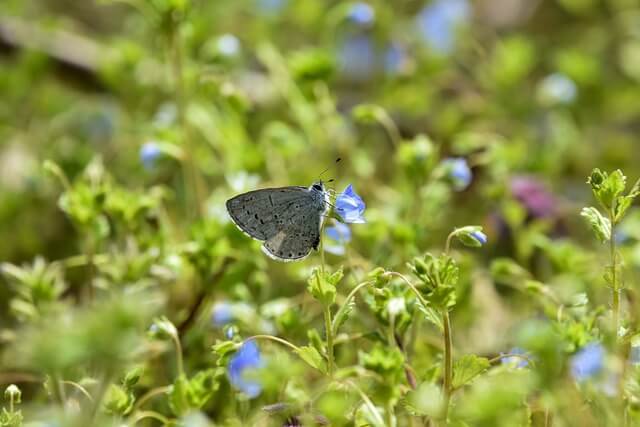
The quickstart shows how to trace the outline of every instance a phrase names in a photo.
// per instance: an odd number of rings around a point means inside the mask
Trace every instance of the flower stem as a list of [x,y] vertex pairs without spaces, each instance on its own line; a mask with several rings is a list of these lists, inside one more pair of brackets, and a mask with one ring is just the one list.
[[619,325],[619,312],[620,298],[617,280],[616,244],[615,239],[615,220],[612,212],[610,212],[609,216],[611,227],[611,232],[609,240],[610,244],[609,247],[610,251],[611,269],[611,282],[613,294],[612,297],[612,318],[615,336],[617,341]]
[[180,341],[180,340],[177,334],[173,335],[172,333],[172,339],[174,343],[175,347],[176,355],[176,359],[178,374],[183,376],[184,372],[184,367],[182,351],[182,347]]
[[180,33],[179,23],[175,23],[171,31],[169,40],[171,57],[171,67],[174,89],[174,94],[177,106],[178,121],[180,126],[180,136],[182,144],[184,156],[182,160],[183,177],[185,188],[185,197],[187,201],[187,207],[191,202],[193,207],[188,207],[188,213],[195,214],[199,218],[202,214],[202,190],[194,157],[194,145],[189,134],[189,129],[186,117],[186,96],[184,74],[182,44]]
[[327,349],[328,371],[329,375],[332,376],[334,369],[334,340],[330,308],[329,305],[325,305],[323,309],[325,325],[326,341]]
[[453,363],[452,350],[452,340],[449,312],[445,309],[443,313],[444,339],[445,352],[444,357],[444,400],[443,419],[446,426],[447,424],[448,415],[452,390]]
[[248,338],[243,341],[246,342],[255,339],[265,339],[277,342],[286,346],[293,350],[293,351],[297,352],[301,349],[300,348],[293,344],[281,338],[271,335],[265,335],[263,334],[259,335],[255,335]]

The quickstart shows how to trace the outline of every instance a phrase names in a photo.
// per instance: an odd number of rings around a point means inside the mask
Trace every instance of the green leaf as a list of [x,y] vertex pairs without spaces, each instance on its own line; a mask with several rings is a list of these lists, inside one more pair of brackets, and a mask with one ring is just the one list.
[[336,286],[343,276],[343,271],[340,269],[332,274],[322,273],[320,269],[316,268],[313,271],[311,276],[308,281],[308,289],[312,296],[320,302],[325,307],[332,305],[335,301],[336,295]]
[[134,395],[123,387],[115,384],[111,384],[108,389],[104,401],[104,408],[107,413],[118,415],[126,415],[131,412],[135,399]]
[[351,112],[354,119],[361,123],[366,124],[372,124],[377,122],[380,118],[386,114],[385,110],[381,107],[377,105],[373,104],[361,104],[354,107]]
[[190,408],[188,396],[189,390],[189,382],[185,375],[179,375],[176,379],[168,393],[169,395],[169,405],[173,413],[178,416],[182,416],[188,412]]
[[434,418],[440,418],[442,415],[444,400],[443,394],[441,388],[436,384],[429,382],[424,382],[418,386],[415,390],[408,392],[404,401],[404,405],[408,412],[415,416],[426,416]]
[[608,241],[611,237],[611,225],[610,221],[601,214],[596,208],[592,207],[583,208],[581,212],[581,216],[587,220],[596,236],[603,243]]
[[616,170],[610,174],[609,174],[598,169],[594,169],[588,181],[596,198],[603,207],[608,211],[612,211],[616,205],[618,197],[621,196],[625,189],[626,183],[626,178],[620,170]]
[[489,368],[490,364],[489,360],[487,358],[481,357],[471,354],[472,355],[465,355],[459,359],[454,363],[453,372],[452,387],[455,389],[459,388],[471,382],[476,377]]
[[450,256],[444,255],[437,257],[427,253],[423,258],[417,258],[409,265],[414,273],[421,281],[423,285],[418,288],[433,307],[439,310],[447,310],[456,305],[456,298],[455,285],[457,284],[459,271],[457,264]]
[[203,407],[213,394],[219,387],[218,377],[223,375],[223,370],[209,369],[199,371],[189,382],[188,398],[190,409],[199,409]]
[[437,327],[441,331],[445,330],[442,322],[442,318],[440,314],[437,310],[432,307],[423,305],[419,300],[416,300],[416,305],[418,309],[424,314],[426,319]]
[[298,349],[297,353],[307,364],[323,373],[326,373],[326,366],[325,362],[323,358],[320,354],[314,347],[308,346],[303,346]]

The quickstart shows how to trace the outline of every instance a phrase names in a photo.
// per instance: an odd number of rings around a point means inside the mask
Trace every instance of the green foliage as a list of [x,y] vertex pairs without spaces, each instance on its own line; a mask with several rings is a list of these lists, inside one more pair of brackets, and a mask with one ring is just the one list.
[[448,310],[455,306],[456,302],[456,286],[458,281],[459,271],[457,264],[449,255],[443,255],[437,257],[427,253],[423,258],[416,258],[410,266],[413,272],[418,278],[422,285],[419,289],[423,294],[428,302],[434,306],[437,310]]
[[481,374],[490,367],[489,359],[470,354],[472,355],[465,355],[455,361],[453,368],[453,378],[452,385],[454,389],[456,389],[470,383],[473,379]]
[[336,296],[336,287],[343,277],[343,271],[340,269],[333,273],[324,272],[321,269],[315,268],[311,276],[308,280],[308,290],[312,296],[320,302],[325,307],[331,306],[335,302]]
[[[390,2],[123,0],[29,2],[6,0],[0,4],[0,355],[7,387],[0,410],[0,426],[44,425],[77,426],[238,426],[295,425],[448,426],[640,425],[639,307],[634,288],[640,267],[640,183],[627,179],[640,175],[636,157],[640,64],[637,2],[578,0],[511,2],[508,12],[487,2],[437,0],[397,4]],[[280,265],[262,254],[259,243],[239,232],[227,215],[225,201],[237,194],[258,189],[310,184],[321,179],[330,193],[320,248],[303,261]],[[351,183],[366,203],[365,224],[347,224],[344,243],[325,238],[335,224],[335,196]],[[229,371],[231,359],[239,371],[256,360],[235,359],[248,339],[258,346],[261,369],[246,377],[258,388],[249,394]],[[595,345],[605,354],[585,367],[583,350]],[[501,357],[525,353],[526,359]]]
[[223,371],[219,369],[208,369],[200,371],[190,379],[183,375],[178,376],[171,387],[168,393],[168,399],[171,409],[175,415],[182,416],[192,411],[203,407],[219,387],[219,378],[223,375]]
[[583,208],[581,214],[588,222],[597,238],[602,242],[608,242],[611,238],[611,224],[609,220],[603,216],[596,208],[592,207]]

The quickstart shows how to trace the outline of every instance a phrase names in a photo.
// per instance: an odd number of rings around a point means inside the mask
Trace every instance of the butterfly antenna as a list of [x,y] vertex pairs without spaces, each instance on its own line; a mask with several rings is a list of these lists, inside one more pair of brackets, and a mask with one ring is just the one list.
[[340,159],[342,158],[338,157],[333,164],[324,169],[319,175],[319,177],[320,177],[330,169],[336,165],[342,160]]

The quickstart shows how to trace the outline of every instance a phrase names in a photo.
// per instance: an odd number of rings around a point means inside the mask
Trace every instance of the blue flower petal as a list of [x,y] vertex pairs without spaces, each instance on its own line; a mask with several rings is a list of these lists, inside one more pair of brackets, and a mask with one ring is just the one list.
[[588,379],[596,375],[601,372],[604,366],[604,359],[605,353],[604,349],[600,343],[592,343],[582,349],[571,358],[571,373],[576,380],[580,382]]
[[146,169],[152,169],[155,165],[158,158],[163,154],[159,146],[156,142],[151,141],[142,145],[140,149],[140,159]]
[[469,234],[472,237],[482,245],[486,244],[487,242],[487,236],[481,231],[475,231]]
[[423,39],[432,49],[442,54],[446,54],[451,52],[455,43],[455,32],[458,26],[459,26],[468,20],[471,14],[471,8],[467,0],[437,0],[424,7],[417,17],[416,20],[419,32]]
[[375,11],[369,4],[361,2],[357,2],[351,6],[347,15],[348,19],[357,24],[362,26],[369,25],[374,22],[375,15]]
[[341,218],[344,223],[366,223],[363,214],[366,206],[361,198],[353,189],[352,185],[349,185],[342,193],[337,196],[335,205],[336,207],[336,212]]
[[250,398],[255,398],[262,392],[262,386],[258,381],[251,379],[251,380],[244,378],[247,370],[262,368],[263,364],[258,346],[253,340],[244,343],[231,359],[228,365],[228,375],[232,385],[244,393]]
[[[501,357],[501,362],[503,364],[516,365],[514,366],[518,368],[523,368],[527,367],[529,363],[526,359],[514,356]],[[514,347],[507,353],[515,355],[525,355],[527,354],[524,349],[518,347]],[[504,354],[501,352],[501,356]]]
[[467,161],[463,158],[446,158],[443,162],[447,175],[451,181],[455,190],[458,191],[462,191],[468,187],[472,180],[472,173]]
[[211,318],[213,325],[221,327],[229,323],[233,320],[233,312],[231,304],[227,302],[221,302],[217,303],[213,306]]
[[351,239],[351,231],[348,225],[344,224],[345,223],[336,222],[335,225],[326,228],[325,232],[328,237],[342,244],[349,242]]

